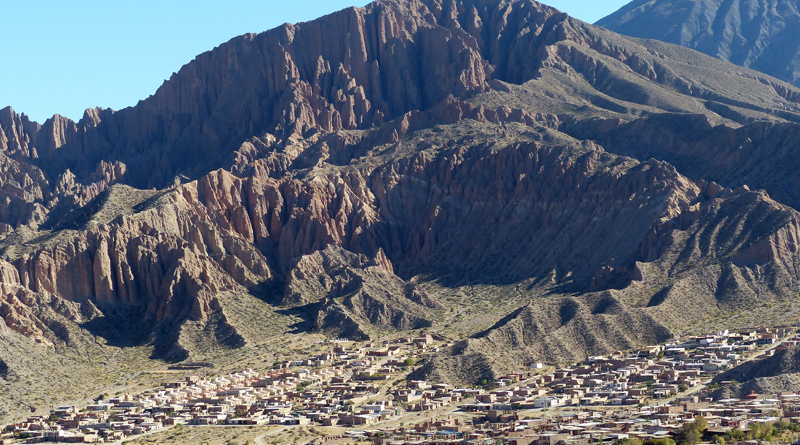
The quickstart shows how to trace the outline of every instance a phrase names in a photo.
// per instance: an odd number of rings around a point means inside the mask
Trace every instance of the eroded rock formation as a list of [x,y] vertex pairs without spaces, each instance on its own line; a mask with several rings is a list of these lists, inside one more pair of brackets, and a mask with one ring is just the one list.
[[[798,216],[792,190],[780,190],[781,181],[792,178],[789,143],[800,128],[800,91],[775,79],[670,45],[629,39],[578,21],[531,0],[381,0],[362,9],[352,8],[312,22],[239,37],[199,57],[179,71],[151,97],[126,110],[89,110],[78,123],[56,116],[40,126],[6,108],[0,112],[0,234],[0,316],[8,328],[47,345],[70,344],[82,330],[119,345],[152,345],[156,357],[178,360],[198,355],[209,346],[243,347],[257,340],[262,325],[289,312],[305,317],[307,329],[338,335],[373,337],[425,328],[461,336],[455,347],[429,362],[429,371],[449,380],[469,381],[525,359],[560,361],[659,340],[710,317],[785,299],[798,291]],[[741,174],[755,156],[763,160],[757,171]],[[693,133],[673,122],[702,122]],[[779,151],[766,148],[777,140],[787,141]],[[746,139],[747,153],[730,146]]]

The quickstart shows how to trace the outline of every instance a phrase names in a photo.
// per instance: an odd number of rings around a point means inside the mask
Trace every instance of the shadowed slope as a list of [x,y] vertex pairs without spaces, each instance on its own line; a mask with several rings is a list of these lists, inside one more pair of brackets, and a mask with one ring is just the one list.
[[790,0],[636,0],[597,22],[598,25],[619,33],[636,37],[654,39],[685,46],[724,60],[760,71],[796,85],[800,82],[800,17],[797,1]]
[[[659,118],[692,115],[723,132],[745,132],[760,125],[793,129],[800,117],[800,91],[777,80],[679,47],[622,37],[532,1],[459,0],[381,1],[309,22],[233,39],[185,66],[154,95],[126,111],[90,110],[78,124],[57,116],[40,126],[8,109],[0,111],[0,197],[9,205],[1,212],[0,315],[11,329],[47,344],[67,343],[78,325],[109,344],[147,345],[159,359],[199,359],[215,348],[245,348],[286,327],[291,316],[303,315],[294,327],[362,337],[379,337],[423,327],[460,337],[453,356],[441,355],[429,371],[448,379],[470,381],[476,369],[492,374],[532,356],[556,362],[658,340],[716,315],[754,307],[797,292],[797,213],[764,195],[725,181],[726,189],[688,168],[689,176],[655,156],[613,154],[634,149],[609,137]],[[711,156],[712,172],[726,171],[725,163]],[[766,160],[763,177],[784,167]]]

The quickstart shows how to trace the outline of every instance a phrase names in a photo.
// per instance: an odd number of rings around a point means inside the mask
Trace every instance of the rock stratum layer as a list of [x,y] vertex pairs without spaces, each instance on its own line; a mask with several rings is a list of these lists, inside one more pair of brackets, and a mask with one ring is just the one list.
[[[783,185],[797,174],[784,160],[791,158],[791,142],[800,129],[800,91],[779,80],[675,46],[626,38],[582,22],[534,1],[462,0],[380,1],[361,9],[352,8],[315,21],[236,38],[186,64],[151,97],[124,111],[88,110],[79,123],[57,116],[40,125],[7,108],[0,112],[0,312],[10,338],[22,335],[56,351],[82,347],[85,337],[106,346],[152,348],[153,358],[175,361],[203,358],[210,348],[246,348],[269,336],[311,331],[366,339],[426,329],[459,341],[427,362],[424,371],[445,380],[471,383],[531,359],[561,362],[660,340],[713,319],[768,305],[793,305],[800,285],[800,216],[795,192]],[[759,168],[742,173],[755,157]],[[290,315],[305,319],[289,327]],[[736,150],[731,142],[748,141]]]
[[796,85],[800,85],[800,13],[796,0],[635,0],[614,13],[598,21],[598,25],[619,33],[641,38],[654,39],[688,47],[732,63],[760,71]]

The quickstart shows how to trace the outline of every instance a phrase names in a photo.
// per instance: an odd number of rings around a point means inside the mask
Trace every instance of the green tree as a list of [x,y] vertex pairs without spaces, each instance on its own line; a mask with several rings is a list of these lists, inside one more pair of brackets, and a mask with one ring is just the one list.
[[682,434],[675,437],[679,439],[678,442],[680,444],[694,445],[700,442],[702,436],[700,432],[693,428],[689,428]]
[[697,417],[694,423],[695,427],[698,431],[703,432],[708,429],[708,423],[704,416],[700,416],[698,417]]
[[756,422],[750,426],[750,438],[764,441],[768,441],[775,436],[775,429],[772,425],[768,425]]
[[744,440],[745,436],[744,432],[736,428],[733,428],[725,433],[723,437],[728,442],[734,442]]
[[704,432],[708,427],[707,419],[701,416],[696,418],[694,422],[686,425],[676,432],[676,442],[679,444],[694,445],[700,442]]
[[750,432],[749,434],[751,439],[758,439],[762,434],[762,424],[757,422],[755,422],[750,425]]

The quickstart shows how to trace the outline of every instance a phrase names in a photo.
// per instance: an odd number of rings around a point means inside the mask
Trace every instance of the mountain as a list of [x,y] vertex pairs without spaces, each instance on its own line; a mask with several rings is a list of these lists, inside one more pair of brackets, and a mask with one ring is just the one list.
[[6,380],[19,391],[0,402],[4,415],[14,415],[24,394],[35,393],[42,404],[67,397],[31,385],[19,353],[46,362],[58,357],[77,375],[85,368],[114,374],[162,362],[225,360],[255,354],[267,361],[281,352],[283,338],[300,339],[307,333],[377,339],[424,330],[452,340],[452,345],[427,361],[423,372],[438,379],[469,384],[536,359],[558,364],[667,339],[674,333],[711,326],[786,321],[798,305],[800,217],[792,186],[792,142],[800,130],[800,91],[785,82],[676,46],[624,37],[530,0],[381,0],[360,9],[352,8],[309,22],[238,37],[189,62],[151,97],[125,110],[88,110],[78,123],[56,116],[41,125],[8,108],[0,110],[0,324],[0,357],[7,366]]
[[619,33],[635,37],[658,40],[688,47],[732,63],[757,70],[796,85],[800,85],[800,14],[796,0],[635,0],[614,13],[598,21],[598,25]]
[[714,380],[718,383],[730,382],[715,392],[722,396],[745,396],[754,392],[761,394],[774,394],[789,391],[800,383],[800,348],[794,346],[784,349],[780,349],[771,356],[743,363],[717,376]]

